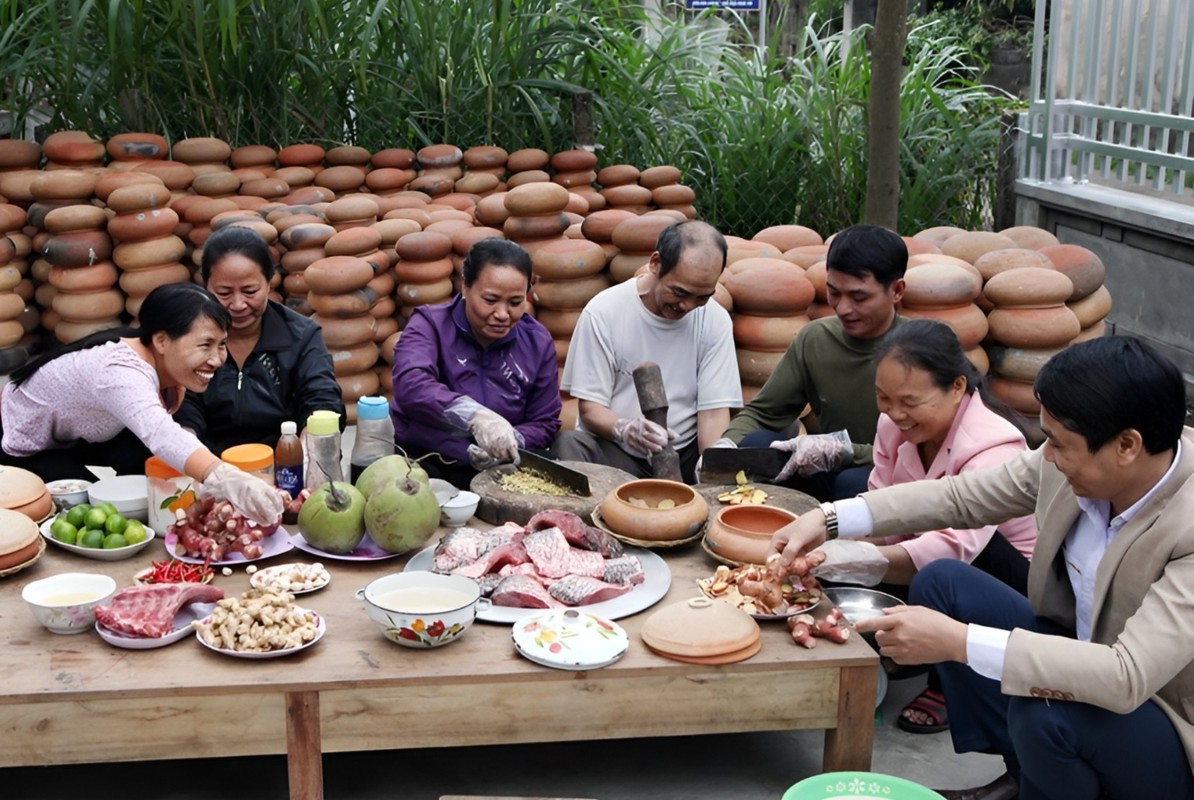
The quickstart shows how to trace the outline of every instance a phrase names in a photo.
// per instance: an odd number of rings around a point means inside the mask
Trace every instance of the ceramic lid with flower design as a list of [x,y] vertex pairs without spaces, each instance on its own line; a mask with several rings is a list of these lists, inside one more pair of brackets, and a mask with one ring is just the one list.
[[613,663],[624,655],[629,645],[628,636],[618,624],[594,615],[569,608],[549,610],[526,618],[513,625],[512,638],[517,651],[528,659],[544,666],[569,670],[588,670],[603,667]]

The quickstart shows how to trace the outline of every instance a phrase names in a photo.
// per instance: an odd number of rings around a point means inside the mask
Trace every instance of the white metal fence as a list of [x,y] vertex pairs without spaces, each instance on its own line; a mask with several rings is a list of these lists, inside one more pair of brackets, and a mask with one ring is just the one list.
[[1186,203],[1194,203],[1194,15],[1190,0],[1037,0],[1030,110],[1027,114],[1022,177],[1039,181],[1088,182],[1162,195]]

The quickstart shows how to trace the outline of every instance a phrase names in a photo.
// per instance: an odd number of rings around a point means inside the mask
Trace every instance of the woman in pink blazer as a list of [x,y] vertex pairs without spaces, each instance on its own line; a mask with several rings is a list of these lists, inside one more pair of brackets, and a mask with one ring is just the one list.
[[[1029,449],[1022,431],[1008,419],[1015,413],[985,393],[983,377],[965,356],[955,334],[947,325],[930,320],[913,320],[889,333],[878,349],[875,385],[880,414],[873,454],[874,464],[867,489],[961,474],[1000,465]],[[941,559],[965,561],[994,576],[1022,594],[1026,593],[1029,561],[1037,536],[1036,520],[1030,515],[975,529],[944,528],[913,535],[872,539],[889,565],[881,581],[905,587],[925,564]],[[901,729],[922,734],[946,729],[949,721],[935,672],[930,674],[928,688],[904,708],[897,723]]]

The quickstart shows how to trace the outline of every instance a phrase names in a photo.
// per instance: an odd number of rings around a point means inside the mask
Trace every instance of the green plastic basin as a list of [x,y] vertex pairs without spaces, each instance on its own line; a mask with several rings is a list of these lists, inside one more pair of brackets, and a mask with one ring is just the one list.
[[869,772],[834,772],[810,777],[792,786],[784,794],[781,800],[865,800],[871,798],[884,798],[888,800],[945,800],[941,795],[921,785],[902,778]]

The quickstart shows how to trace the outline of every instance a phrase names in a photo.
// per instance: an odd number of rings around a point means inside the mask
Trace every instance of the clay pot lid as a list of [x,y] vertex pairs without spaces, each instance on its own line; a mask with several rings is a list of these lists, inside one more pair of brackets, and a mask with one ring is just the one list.
[[38,525],[25,515],[15,511],[0,508],[0,555],[4,555],[21,550],[36,542],[40,535]]
[[721,665],[740,662],[749,659],[758,653],[761,649],[761,639],[741,650],[719,655],[702,657],[694,656],[684,656],[660,651],[647,647],[660,656],[684,663],[702,665]]
[[666,606],[653,614],[644,621],[641,632],[642,639],[651,649],[661,654],[704,658],[720,656],[746,650],[759,641],[761,631],[756,621],[743,611],[726,603],[716,602],[704,597],[699,597]]
[[629,644],[628,636],[618,624],[600,617],[571,608],[550,610],[527,617],[513,626],[512,637],[515,647],[519,653],[533,662],[550,667],[569,670],[590,670],[606,666],[620,659],[627,651]]
[[27,470],[11,466],[0,466],[0,508],[7,508],[11,509],[37,502],[47,491],[44,481],[35,474]]

